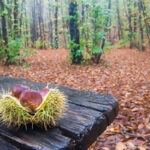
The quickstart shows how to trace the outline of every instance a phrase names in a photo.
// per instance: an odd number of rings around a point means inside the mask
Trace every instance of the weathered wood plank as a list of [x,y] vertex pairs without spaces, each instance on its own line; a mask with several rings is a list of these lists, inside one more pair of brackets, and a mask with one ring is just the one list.
[[6,141],[7,140],[2,139],[2,137],[0,137],[0,150],[16,150],[19,149]]
[[77,99],[73,101],[69,101],[70,103],[75,104],[79,106],[83,106],[82,107],[88,108],[102,112],[104,112],[102,113],[106,116],[108,125],[114,120],[115,116],[116,116],[114,111],[112,107],[110,106],[103,105],[90,102],[86,101],[82,101],[81,99],[81,101]]
[[0,135],[4,137],[9,140],[9,142],[15,145],[19,148],[23,149],[44,150],[48,150],[55,149],[53,150],[66,149],[74,149],[74,145],[70,143],[73,141],[70,138],[63,136],[60,130],[58,129],[50,129],[47,131],[46,131],[36,128],[33,131],[31,128],[27,130],[27,131],[23,128],[19,130],[14,129],[16,128],[11,127],[7,128],[7,127],[1,124],[0,127]]
[[[110,105],[114,107],[118,106],[118,104],[114,97],[112,95],[108,94],[101,94],[93,92],[87,91],[83,91],[72,89],[73,88],[62,87],[67,95],[68,95],[68,98],[72,100],[77,97],[77,96],[82,98],[82,99],[93,102],[105,105]],[[72,90],[74,94],[73,96],[72,94]],[[60,87],[59,87],[60,89],[62,88]]]
[[81,113],[84,115],[90,116],[91,117],[95,117],[93,118],[97,117],[96,118],[100,116],[101,115],[103,115],[103,113],[95,110],[83,107],[81,107],[77,105],[69,103],[68,106],[69,104],[69,109],[71,109],[73,111]]
[[[100,112],[90,109],[87,110],[83,107],[78,106],[73,104],[69,104],[68,111],[65,113],[68,113],[68,115],[66,115],[60,120],[59,121],[59,127],[63,130],[65,135],[70,137],[71,138],[75,139],[76,143],[76,149],[82,150],[87,149],[90,145],[90,144],[94,142],[98,136],[99,135],[105,130],[107,126],[107,122],[105,117]],[[90,114],[91,112],[91,116]],[[74,111],[75,110],[77,111]]]
[[94,93],[86,91],[75,90],[65,87],[59,87],[68,97],[70,103],[74,104],[88,108],[94,109],[104,113],[108,120],[108,124],[109,124],[113,121],[115,117],[118,113],[118,104],[114,98],[113,96],[106,94],[102,94]]

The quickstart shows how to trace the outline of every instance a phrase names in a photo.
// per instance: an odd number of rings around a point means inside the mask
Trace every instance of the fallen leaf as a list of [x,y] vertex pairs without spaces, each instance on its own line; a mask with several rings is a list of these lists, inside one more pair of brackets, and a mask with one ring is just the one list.
[[125,144],[121,142],[117,143],[117,144],[115,149],[118,150],[126,150],[127,148]]
[[138,148],[136,149],[141,150],[145,150],[148,149],[141,146],[138,146]]
[[136,148],[136,147],[132,142],[128,141],[126,144],[127,148],[133,150],[137,149]]

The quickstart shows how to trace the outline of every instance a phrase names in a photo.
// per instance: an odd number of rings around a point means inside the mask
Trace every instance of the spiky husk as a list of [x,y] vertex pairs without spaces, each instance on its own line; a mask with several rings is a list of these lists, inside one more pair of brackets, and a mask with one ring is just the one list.
[[60,117],[61,117],[63,113],[65,110],[66,103],[65,99],[66,99],[65,97],[59,90],[55,89],[51,89],[47,96],[46,95],[45,99],[42,104],[38,109],[34,116],[33,116],[32,120],[33,124],[38,124],[40,126],[45,128],[46,130],[48,126],[54,126],[56,125],[55,120],[56,120]]
[[36,125],[47,130],[47,127],[50,126],[55,126],[56,124],[56,120],[61,117],[66,107],[66,99],[63,93],[56,89],[50,89],[50,91],[46,96],[44,99],[42,104],[37,108],[36,112],[32,113],[30,112],[25,108],[18,104],[17,99],[12,97],[13,96],[2,96],[0,102],[0,107],[1,119],[4,123],[8,123],[9,125],[13,125],[19,127],[22,125],[24,125],[27,129],[27,124],[31,123],[32,125]]
[[17,104],[15,100],[11,97],[3,97],[0,102],[0,107],[1,119],[4,123],[8,123],[9,127],[11,125],[17,126],[18,128],[22,125],[24,125],[26,128],[28,123],[29,123],[32,116],[24,109]]

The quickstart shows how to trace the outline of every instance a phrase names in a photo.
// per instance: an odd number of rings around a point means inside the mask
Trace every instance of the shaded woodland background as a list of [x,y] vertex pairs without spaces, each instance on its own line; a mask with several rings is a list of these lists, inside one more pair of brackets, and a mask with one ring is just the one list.
[[0,36],[1,58],[5,60],[6,64],[10,64],[21,58],[20,53],[21,48],[25,48],[23,52],[23,56],[27,56],[32,53],[31,49],[28,54],[28,48],[34,48],[45,49],[49,47],[57,49],[60,47],[71,49],[70,59],[73,61],[71,62],[79,64],[82,63],[88,63],[85,61],[91,59],[98,64],[102,53],[107,50],[113,48],[113,45],[117,45],[117,47],[124,47],[127,45],[131,48],[136,48],[139,50],[143,51],[150,46],[150,8],[148,0],[84,0],[72,1],[66,0],[62,1],[56,0],[29,0],[31,1],[23,0],[0,0],[1,8],[1,13]]
[[97,150],[149,150],[150,144],[150,76],[150,0],[62,0],[0,0],[0,76],[3,75],[27,79],[39,82],[71,87],[82,90],[87,90],[95,92],[112,94],[118,100],[120,107],[119,115],[116,119],[108,128],[97,140],[90,149]]

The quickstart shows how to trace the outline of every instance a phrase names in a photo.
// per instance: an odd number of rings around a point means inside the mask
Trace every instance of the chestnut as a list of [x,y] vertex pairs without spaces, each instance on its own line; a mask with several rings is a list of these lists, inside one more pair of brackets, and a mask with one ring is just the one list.
[[35,110],[42,102],[42,97],[40,93],[34,90],[24,90],[21,94],[19,100],[20,98],[20,104],[25,107],[27,107],[32,110]]
[[28,90],[30,88],[28,86],[20,85],[22,84],[19,84],[15,85],[12,89],[12,96],[17,97],[15,98],[19,98],[21,94],[24,90]]
[[48,94],[49,90],[49,88],[44,88],[40,90],[39,93],[40,93],[42,97],[44,97]]

